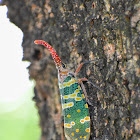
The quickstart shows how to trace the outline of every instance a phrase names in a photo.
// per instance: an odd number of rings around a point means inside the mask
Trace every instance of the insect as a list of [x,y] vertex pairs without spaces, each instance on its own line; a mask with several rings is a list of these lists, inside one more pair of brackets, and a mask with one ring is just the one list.
[[37,44],[45,46],[50,52],[58,70],[58,77],[60,93],[61,97],[61,101],[64,119],[64,130],[67,140],[89,140],[90,134],[90,118],[88,109],[88,105],[86,102],[86,100],[83,92],[77,78],[76,79],[76,74],[67,69],[54,49],[49,44],[42,40],[35,40],[34,43]]

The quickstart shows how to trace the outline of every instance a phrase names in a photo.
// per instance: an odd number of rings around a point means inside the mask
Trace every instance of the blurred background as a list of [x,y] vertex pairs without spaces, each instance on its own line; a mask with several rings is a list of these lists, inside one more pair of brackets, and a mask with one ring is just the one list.
[[0,140],[38,140],[40,136],[39,119],[37,110],[35,106],[35,104],[32,100],[33,94],[34,81],[29,81],[27,67],[28,67],[30,63],[28,62],[23,62],[22,59],[23,52],[22,51],[22,45],[21,47],[22,42],[23,34],[21,30],[16,26],[12,23],[11,23],[7,17],[7,10],[8,10],[6,6],[0,6],[0,66],[0,120]]

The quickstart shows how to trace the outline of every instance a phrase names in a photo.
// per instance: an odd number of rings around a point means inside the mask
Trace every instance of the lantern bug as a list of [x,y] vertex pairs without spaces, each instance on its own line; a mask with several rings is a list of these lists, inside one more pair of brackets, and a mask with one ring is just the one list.
[[[55,63],[56,67],[58,70],[58,76],[59,86],[61,98],[61,102],[64,119],[64,130],[67,140],[89,140],[90,134],[90,118],[88,109],[88,105],[86,102],[86,100],[83,91],[86,92],[84,88],[82,82],[81,85],[80,85],[76,77],[77,74],[81,68],[83,64],[83,62],[76,71],[75,73],[74,73],[67,69],[54,49],[49,44],[42,40],[35,40],[34,43],[37,44],[45,46],[50,52]],[[80,81],[85,80],[87,79],[81,79]]]

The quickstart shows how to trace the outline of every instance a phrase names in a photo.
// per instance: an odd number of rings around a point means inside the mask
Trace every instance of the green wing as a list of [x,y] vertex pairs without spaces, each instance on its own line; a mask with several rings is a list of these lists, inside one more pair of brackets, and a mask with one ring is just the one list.
[[59,84],[61,96],[61,100],[63,113],[64,117],[64,129],[67,139],[72,140],[88,140],[90,136],[90,119],[89,115],[88,106],[85,100],[85,98],[80,86],[76,78],[70,75],[66,77],[66,78],[62,84]]

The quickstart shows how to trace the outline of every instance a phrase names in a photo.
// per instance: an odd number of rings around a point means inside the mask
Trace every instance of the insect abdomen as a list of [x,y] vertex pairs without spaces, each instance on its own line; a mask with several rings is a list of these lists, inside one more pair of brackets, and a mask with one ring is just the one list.
[[67,139],[72,140],[88,140],[90,135],[90,119],[89,115],[88,106],[85,100],[85,98],[80,86],[77,81],[78,80],[70,75],[66,77],[66,78],[62,84],[59,83],[60,90],[61,96],[61,100],[63,112],[64,118],[64,129]]

